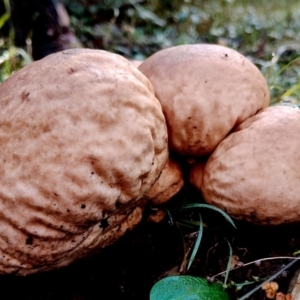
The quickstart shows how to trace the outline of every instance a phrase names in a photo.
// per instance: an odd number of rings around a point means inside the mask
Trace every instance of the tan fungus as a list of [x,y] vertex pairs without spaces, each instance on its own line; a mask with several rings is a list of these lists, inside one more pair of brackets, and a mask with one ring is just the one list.
[[279,224],[300,221],[300,187],[299,183],[300,177],[300,110],[293,107],[287,106],[273,106],[265,109],[256,115],[249,118],[238,126],[231,134],[222,141],[208,160],[204,168],[200,167],[200,173],[198,177],[196,164],[190,175],[191,182],[202,191],[203,196],[208,203],[219,207],[235,218],[242,219],[259,224]]
[[148,79],[127,60],[118,55],[98,50],[77,49],[65,51],[52,55],[31,64],[17,72],[0,85],[0,140],[1,144],[0,161],[0,272],[24,275],[44,270],[48,270],[69,264],[73,261],[111,243],[140,221],[144,202],[144,197],[160,175],[168,159],[166,123],[160,105],[154,95],[153,88]]
[[152,200],[152,203],[158,205],[163,203],[167,201],[174,195],[182,188],[184,183],[183,178],[182,171],[178,163],[171,159],[169,159],[164,168],[159,178],[147,193],[144,198]]
[[181,45],[159,51],[147,59],[139,66],[139,70],[146,75],[154,86],[156,96],[161,103],[167,123],[170,149],[188,157],[208,156],[233,128],[248,118],[269,105],[269,91],[266,81],[256,66],[241,54],[233,50],[219,45],[196,44],[194,45]]

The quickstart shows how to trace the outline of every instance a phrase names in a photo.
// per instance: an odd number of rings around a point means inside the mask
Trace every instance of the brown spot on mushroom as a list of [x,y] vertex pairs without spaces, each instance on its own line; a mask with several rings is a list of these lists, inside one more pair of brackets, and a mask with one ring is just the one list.
[[108,226],[109,228],[109,224],[107,219],[102,219],[99,225],[99,227],[104,229],[105,230]]
[[71,74],[75,73],[75,70],[72,68],[71,67],[68,73]]
[[29,92],[23,91],[21,94],[21,98],[24,102],[24,100],[29,100],[28,97],[30,94]]
[[25,244],[28,245],[32,245],[33,243],[33,237],[32,236],[28,236],[26,239]]

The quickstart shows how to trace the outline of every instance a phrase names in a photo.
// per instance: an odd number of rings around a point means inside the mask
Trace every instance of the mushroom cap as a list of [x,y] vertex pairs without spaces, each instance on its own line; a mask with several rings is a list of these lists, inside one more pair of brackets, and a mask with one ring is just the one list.
[[[214,205],[224,210],[233,217],[259,224],[277,224],[300,221],[300,177],[299,173],[300,165],[300,111],[292,107],[284,106],[276,106],[266,108],[256,115],[248,119],[237,127],[234,132],[223,140],[208,160],[204,168],[200,167],[200,174],[197,178],[197,164],[191,172],[190,179],[193,184],[201,190],[205,200],[210,204]],[[201,169],[203,174],[201,181]]]
[[0,272],[24,275],[44,270],[49,270],[68,264],[78,258],[90,254],[93,250],[110,244],[140,221],[144,195],[153,185],[161,173],[168,159],[167,132],[165,121],[159,101],[155,98],[152,85],[146,77],[126,59],[118,55],[98,50],[77,49],[60,52],[33,63],[17,72],[0,85],[0,137],[1,143],[0,164]]
[[146,75],[153,85],[157,99],[161,102],[163,111],[167,122],[170,149],[184,156],[191,157],[204,156],[210,154],[235,126],[269,105],[269,91],[265,79],[256,66],[241,54],[231,49],[219,45],[197,44],[195,45],[181,45],[162,50],[149,57],[139,66],[139,70]]

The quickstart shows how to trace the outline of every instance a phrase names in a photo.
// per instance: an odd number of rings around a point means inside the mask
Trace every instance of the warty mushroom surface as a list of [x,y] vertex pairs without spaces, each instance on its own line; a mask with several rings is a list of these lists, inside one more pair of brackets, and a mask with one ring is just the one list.
[[99,50],[73,49],[50,55],[21,69],[0,85],[0,139],[1,143],[0,162],[0,273],[11,273],[22,275],[53,269],[66,265],[81,257],[88,255],[96,249],[109,245],[140,221],[145,200],[144,196],[158,179],[168,160],[167,137],[166,125],[160,104],[154,95],[153,88],[148,79],[126,59],[118,55]]
[[159,51],[148,58],[138,67],[141,72],[147,76],[153,85],[157,99],[161,102],[163,111],[167,122],[170,149],[188,158],[202,157],[211,154],[217,146],[230,132],[236,126],[248,118],[269,105],[269,90],[265,79],[257,67],[243,55],[232,49],[218,45],[200,44],[176,46]]
[[205,201],[222,209],[235,218],[259,224],[274,225],[300,221],[300,150],[300,109],[288,106],[273,106],[265,109],[241,123],[233,132],[220,143],[205,165],[195,164],[190,174],[190,182],[202,192]]

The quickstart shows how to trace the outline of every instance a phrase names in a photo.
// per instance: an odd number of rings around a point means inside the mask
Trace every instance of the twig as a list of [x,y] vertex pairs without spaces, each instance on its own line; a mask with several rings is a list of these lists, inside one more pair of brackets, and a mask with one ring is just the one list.
[[[300,257],[297,257],[287,265],[279,271],[270,277],[267,281],[271,281],[277,277],[283,272],[287,269],[294,265],[300,258]],[[256,287],[252,290],[237,300],[244,300],[248,298],[254,293],[261,288],[266,281]]]
[[[261,262],[264,261],[270,260],[283,259],[300,260],[300,257],[293,257],[284,256],[280,257],[276,257],[264,258],[250,262],[244,264],[231,269],[230,271],[231,271],[245,267],[252,264],[256,264]],[[226,273],[228,271],[226,270],[215,275],[210,277],[212,279],[214,279],[216,277]]]

